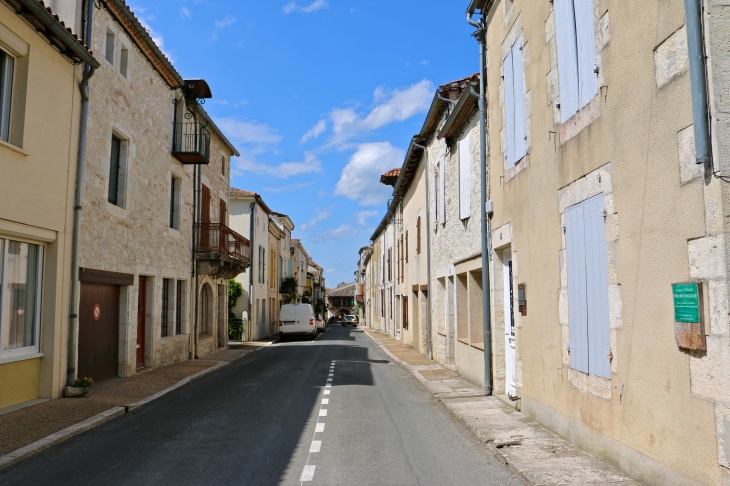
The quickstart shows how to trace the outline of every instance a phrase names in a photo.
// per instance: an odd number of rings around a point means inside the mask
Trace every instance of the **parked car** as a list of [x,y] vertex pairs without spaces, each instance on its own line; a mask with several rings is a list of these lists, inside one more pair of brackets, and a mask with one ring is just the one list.
[[291,337],[308,337],[312,340],[316,339],[317,329],[314,312],[311,304],[287,304],[282,306],[280,313],[279,328],[279,336],[281,340]]
[[357,327],[358,324],[356,316],[352,315],[345,315],[342,322],[342,326],[350,326]]
[[316,314],[315,316],[316,326],[317,331],[322,332],[326,331],[326,326],[324,321],[321,315],[320,314]]

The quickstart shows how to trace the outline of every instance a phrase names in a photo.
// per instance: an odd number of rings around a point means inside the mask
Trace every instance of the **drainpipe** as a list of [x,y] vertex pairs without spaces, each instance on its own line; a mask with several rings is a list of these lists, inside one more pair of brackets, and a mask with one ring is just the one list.
[[701,0],[685,0],[685,9],[688,43],[689,66],[691,87],[691,92],[697,164],[705,164],[711,161],[711,153],[710,130],[708,118],[708,109],[704,46],[702,19],[702,9]]
[[[83,77],[79,85],[82,104],[76,176],[76,187],[74,211],[72,246],[71,279],[71,284],[69,300],[69,324],[67,366],[67,385],[72,386],[76,379],[78,319],[79,257],[79,246],[83,188],[85,150],[88,119],[89,90],[88,83],[96,69],[92,66],[85,64]],[[93,0],[87,0],[86,25],[84,42],[88,47],[91,43],[91,36],[93,5]]]
[[[199,342],[198,328],[199,293],[199,269],[198,260],[193,252],[193,262],[195,275],[194,288],[194,317],[193,340],[193,358],[198,359],[197,351]],[[193,224],[200,221],[200,217],[199,213],[200,209],[200,204],[201,192],[200,188],[201,182],[201,168],[198,164],[194,169],[194,173],[197,169],[197,186],[194,181],[194,191]],[[195,231],[193,234],[193,247],[195,247]],[[201,234],[203,230],[201,226]]]
[[255,199],[250,205],[250,237],[249,241],[251,250],[250,251],[249,280],[249,291],[248,295],[249,303],[248,307],[249,311],[247,331],[249,335],[249,339],[253,340],[251,333],[253,319],[252,304],[253,278],[253,272],[254,244],[254,214],[256,201]]
[[480,209],[481,215],[482,274],[482,299],[484,343],[484,395],[492,395],[492,358],[490,292],[490,253],[490,247],[488,227],[489,223],[487,209],[488,200],[487,198],[486,135],[486,13],[483,9],[481,22],[472,21],[473,9],[471,5],[467,15],[467,21],[478,30],[472,35],[479,41],[480,71],[480,84],[479,101],[480,123],[480,167],[481,201]]
[[[433,358],[432,339],[432,334],[431,285],[431,263],[430,259],[431,253],[431,229],[430,222],[429,181],[430,177],[429,168],[429,160],[427,147],[417,144],[414,138],[414,146],[424,151],[424,170],[426,182],[426,223],[427,233],[426,243],[427,247],[426,251],[427,271],[427,333],[428,355],[429,360]],[[437,92],[439,98],[443,99],[438,91]]]
[[[193,216],[191,226],[192,243],[191,254],[191,280],[193,289],[193,301],[197,304],[197,268],[195,254],[195,245],[196,233],[195,229],[197,204],[196,199],[197,195],[196,191],[197,183],[197,172],[196,167],[193,167],[193,194]],[[191,350],[189,354],[189,359],[194,359],[196,346],[195,345],[195,332],[191,332],[191,338],[190,342],[191,346]],[[197,323],[197,311],[193,319],[194,325],[194,330]],[[184,102],[182,98],[180,102]]]

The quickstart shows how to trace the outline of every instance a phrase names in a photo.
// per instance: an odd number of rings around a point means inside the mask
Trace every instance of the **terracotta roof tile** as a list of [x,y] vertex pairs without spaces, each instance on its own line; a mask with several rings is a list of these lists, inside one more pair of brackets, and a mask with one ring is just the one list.
[[229,195],[231,196],[238,197],[254,197],[258,195],[254,192],[239,189],[231,187],[229,191]]

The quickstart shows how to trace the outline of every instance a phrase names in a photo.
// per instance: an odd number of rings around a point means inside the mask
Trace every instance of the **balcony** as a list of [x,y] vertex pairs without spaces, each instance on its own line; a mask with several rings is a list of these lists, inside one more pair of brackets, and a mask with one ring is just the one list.
[[206,127],[196,122],[180,122],[174,124],[172,155],[183,164],[209,164],[210,148],[210,133]]
[[360,303],[360,304],[364,303],[364,295],[356,295],[355,298],[356,302]]
[[221,223],[196,223],[195,228],[195,246],[196,258],[199,262],[198,270],[202,274],[216,278],[231,279],[243,272],[250,266],[250,241]]

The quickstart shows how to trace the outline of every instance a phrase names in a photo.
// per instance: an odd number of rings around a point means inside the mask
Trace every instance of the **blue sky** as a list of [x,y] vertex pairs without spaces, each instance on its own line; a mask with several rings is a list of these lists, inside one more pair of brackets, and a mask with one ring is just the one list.
[[296,225],[294,236],[301,239],[311,257],[325,269],[328,287],[353,279],[359,248],[367,244],[385,211],[392,188],[379,184],[379,173],[401,165],[411,136],[419,131],[437,86],[478,71],[478,46],[463,15],[469,1],[437,0],[264,0],[133,0],[128,3],[184,78],[206,78],[214,96],[204,107],[242,153],[233,163],[231,186],[260,193],[271,209],[288,214]]

